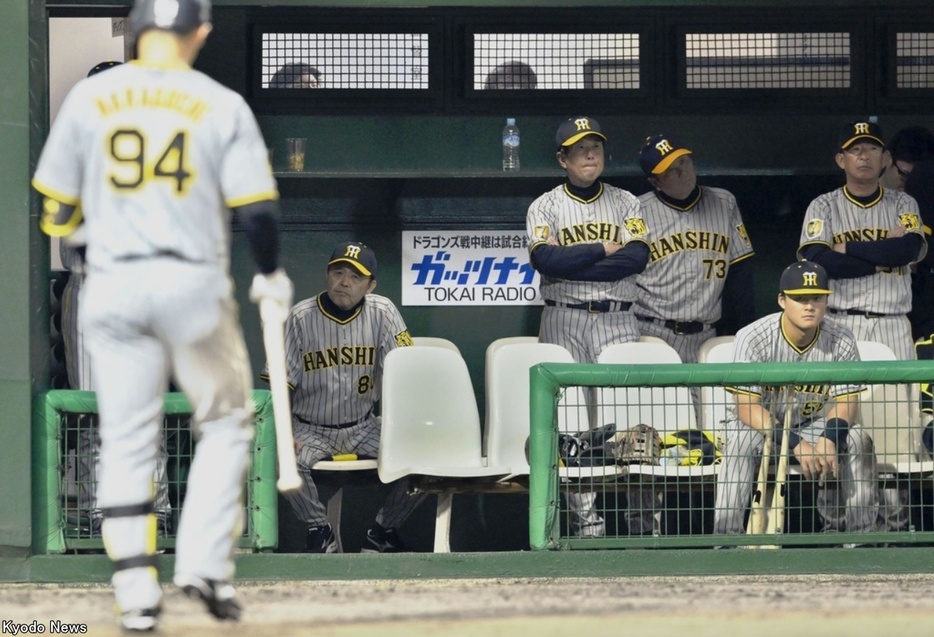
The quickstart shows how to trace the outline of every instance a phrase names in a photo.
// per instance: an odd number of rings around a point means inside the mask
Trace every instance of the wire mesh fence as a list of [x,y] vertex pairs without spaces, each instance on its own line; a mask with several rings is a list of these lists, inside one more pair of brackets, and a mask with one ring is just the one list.
[[751,32],[747,33],[689,33],[685,35],[686,65],[686,89],[755,89],[850,88],[852,80],[850,37],[849,32],[782,33]]
[[897,32],[896,37],[896,84],[899,89],[927,89],[934,88],[934,32]]
[[[931,416],[921,413],[919,388],[927,371],[919,361],[885,363],[786,364],[540,365],[532,371],[532,431],[530,439],[530,531],[533,548],[589,548],[782,546],[805,545],[850,546],[934,542],[934,466],[930,446]],[[842,431],[827,416],[827,408],[810,412],[840,385],[858,387],[858,416]],[[759,432],[739,419],[745,394],[736,388],[756,385],[755,401],[772,414],[771,426]],[[587,413],[587,421],[573,415]]]
[[[33,523],[34,549],[41,553],[59,553],[69,551],[102,551],[101,514],[95,498],[97,483],[100,444],[96,398],[94,392],[63,390],[53,390],[39,396],[36,400],[33,436],[34,450]],[[256,390],[253,395],[256,431],[244,496],[244,523],[239,543],[239,548],[261,551],[274,549],[278,542],[275,433],[269,391]],[[188,473],[197,443],[190,428],[190,408],[181,394],[166,394],[162,442],[154,478],[158,544],[161,551],[174,549],[179,517],[185,498]]]

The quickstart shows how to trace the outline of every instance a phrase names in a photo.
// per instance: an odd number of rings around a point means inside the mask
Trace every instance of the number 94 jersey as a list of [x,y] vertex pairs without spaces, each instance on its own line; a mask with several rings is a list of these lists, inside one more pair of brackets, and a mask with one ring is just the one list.
[[228,265],[229,208],[278,197],[263,139],[253,114],[242,97],[200,72],[187,68],[159,68],[132,61],[81,81],[68,93],[42,152],[32,185],[44,195],[70,205],[81,205],[87,232],[89,268],[108,268],[113,262],[168,253],[188,261]]

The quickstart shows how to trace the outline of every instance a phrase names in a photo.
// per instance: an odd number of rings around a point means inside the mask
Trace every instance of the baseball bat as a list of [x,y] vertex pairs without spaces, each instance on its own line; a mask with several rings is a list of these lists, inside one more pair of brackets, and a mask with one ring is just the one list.
[[270,299],[263,299],[259,306],[262,323],[264,345],[266,353],[274,415],[279,472],[277,487],[280,492],[293,491],[301,486],[302,480],[298,473],[293,439],[289,391],[286,378],[286,369],[284,323],[285,317],[278,303]]
[[789,442],[793,401],[793,388],[789,387],[786,391],[785,403],[785,410],[783,422],[782,439],[775,480],[775,485],[769,519],[768,533],[773,535],[783,532],[784,523],[787,483],[787,471],[789,459]]
[[756,487],[753,497],[752,506],[747,525],[747,534],[754,534],[759,535],[763,534],[765,527],[765,521],[764,500],[766,496],[767,490],[769,467],[772,443],[772,437],[771,428],[763,432],[765,438],[761,455]]

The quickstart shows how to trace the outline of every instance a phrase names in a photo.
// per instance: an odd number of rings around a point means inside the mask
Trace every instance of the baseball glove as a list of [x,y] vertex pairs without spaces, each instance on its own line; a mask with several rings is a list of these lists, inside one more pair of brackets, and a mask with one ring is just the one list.
[[[615,433],[615,424],[611,423],[600,427],[595,427],[586,431],[573,434],[558,434],[558,450],[561,466],[574,467],[600,466],[614,463],[614,456],[608,452],[608,442]],[[525,447],[528,448],[528,439]]]
[[659,464],[659,457],[661,440],[658,432],[651,426],[644,424],[640,424],[630,428],[628,431],[616,434],[610,442],[609,446],[618,464],[625,465],[633,464],[654,465]]

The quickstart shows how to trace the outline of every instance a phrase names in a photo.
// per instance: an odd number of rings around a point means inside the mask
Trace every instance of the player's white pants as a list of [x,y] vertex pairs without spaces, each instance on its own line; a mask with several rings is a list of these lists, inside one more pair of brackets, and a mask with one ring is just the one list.
[[[62,306],[62,329],[68,382],[72,389],[90,391],[94,389],[89,354],[85,341],[84,331],[78,315],[85,276],[82,271],[72,270],[63,291]],[[99,476],[99,457],[100,437],[97,429],[83,428],[78,433],[76,480],[78,488],[78,509],[82,512],[89,512],[93,519],[100,519],[100,512],[96,499],[96,487]],[[154,480],[157,485],[155,509],[157,514],[165,520],[171,513],[167,473],[167,455],[163,441],[160,448]]]
[[[161,434],[163,400],[170,372],[191,403],[193,433],[197,441],[178,533],[175,572],[228,581],[234,575],[233,549],[242,529],[242,492],[253,434],[252,417],[248,406],[251,372],[229,277],[216,266],[192,264],[169,258],[130,261],[110,272],[93,272],[88,278],[80,310],[85,327],[97,389],[101,426],[101,473],[97,499],[102,508],[140,505],[154,499],[153,477]],[[103,532],[108,555],[114,560],[152,554],[155,548],[155,529],[150,516],[105,518]],[[122,611],[157,606],[162,594],[154,568],[132,568],[116,572],[113,580],[118,606]]]
[[[302,450],[297,455],[297,466],[303,481],[299,490],[287,493],[286,497],[298,518],[310,526],[321,526],[328,523],[326,506],[322,503],[310,469],[317,461],[329,459],[338,454],[354,453],[361,457],[376,458],[378,454],[381,425],[380,417],[372,416],[354,426],[341,429],[324,427],[303,423],[293,418],[293,437]],[[408,495],[408,479],[404,478],[393,482],[387,500],[377,514],[376,521],[385,528],[398,528],[425,498],[427,494]]]
[[[638,340],[639,336],[638,321],[630,311],[592,313],[585,310],[550,306],[545,306],[542,313],[539,340],[544,343],[555,343],[568,349],[576,362],[595,362],[603,349],[610,345]],[[601,537],[605,531],[605,522],[595,509],[596,493],[566,493],[572,528],[575,534],[582,537]],[[655,494],[653,490],[634,489],[628,494],[633,503],[640,503],[627,509],[626,516],[631,534],[652,533],[654,526]],[[593,392],[588,390],[585,395],[591,407],[589,411],[592,415],[596,413]]]
[[[876,532],[879,509],[875,454],[872,438],[854,423],[849,429],[845,449],[838,449],[839,465],[839,478],[821,488],[817,498],[816,507],[825,531],[856,532]],[[715,502],[714,532],[718,534],[741,534],[745,532],[744,516],[750,505],[765,437],[762,433],[735,420],[729,420],[725,427],[725,446],[722,463],[718,472]],[[824,430],[824,421],[821,419],[806,427],[795,430],[803,440],[813,444]],[[773,445],[772,461],[777,463],[779,445]]]
[[[888,346],[893,352],[898,360],[916,360],[917,354],[911,332],[911,325],[906,315],[899,315],[871,318],[863,316],[832,313],[828,313],[827,318],[850,329],[857,340],[879,342]],[[884,530],[893,531],[907,531],[909,523],[907,491],[892,487],[890,488],[880,488],[880,515],[885,524]]]
[[637,318],[629,311],[622,311],[599,313],[592,313],[585,310],[550,306],[545,306],[542,313],[539,340],[544,343],[555,343],[568,349],[576,362],[595,362],[603,349],[610,345],[638,340],[640,335]]

